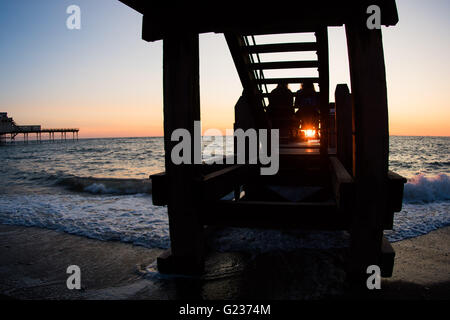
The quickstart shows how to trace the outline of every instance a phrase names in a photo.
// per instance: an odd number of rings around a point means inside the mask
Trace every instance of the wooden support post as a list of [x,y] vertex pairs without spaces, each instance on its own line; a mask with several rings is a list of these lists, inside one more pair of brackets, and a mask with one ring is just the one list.
[[328,126],[328,144],[330,148],[336,148],[336,114],[330,111],[335,110],[335,103],[329,103],[329,107]]
[[351,173],[353,172],[353,134],[352,129],[353,125],[352,120],[352,102],[350,93],[347,84],[338,84],[336,88],[335,95],[336,116],[337,150],[337,156],[346,169]]
[[[169,225],[171,244],[171,255],[158,258],[158,267],[160,272],[169,273],[198,273],[203,270],[204,258],[203,226],[201,225],[195,199],[197,195],[195,191],[194,184],[196,173],[193,163],[196,143],[200,145],[201,141],[194,141],[194,121],[200,121],[199,57],[199,38],[197,33],[179,33],[166,36],[163,41],[163,75],[164,97],[164,134],[165,164],[168,181],[168,205]],[[180,128],[188,130],[191,135],[191,164],[175,165],[171,159],[172,148],[179,142],[171,141],[172,132]]]
[[389,147],[387,95],[385,69],[381,30],[368,30],[363,16],[358,20],[354,20],[346,26],[346,31],[349,57],[352,93],[354,108],[355,141],[354,152],[356,195],[356,211],[353,215],[351,231],[352,235],[352,256],[351,273],[361,280],[367,278],[366,270],[369,265],[380,265],[381,253],[381,244],[383,232],[382,224],[384,216],[387,212],[388,194],[388,155]]
[[326,26],[316,31],[316,35],[318,46],[319,78],[320,98],[320,130],[321,134],[320,139],[320,153],[322,156],[322,158],[326,158],[328,154],[328,129],[329,105],[329,68],[328,37],[327,28]]

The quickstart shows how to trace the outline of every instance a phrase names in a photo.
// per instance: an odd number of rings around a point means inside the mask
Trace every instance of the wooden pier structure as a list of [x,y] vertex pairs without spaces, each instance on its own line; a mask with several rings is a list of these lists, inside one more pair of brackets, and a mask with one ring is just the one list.
[[[221,226],[275,228],[297,228],[315,230],[346,230],[352,235],[348,273],[350,279],[360,280],[367,279],[367,266],[378,265],[384,278],[392,275],[395,253],[383,234],[384,230],[392,229],[394,212],[401,211],[404,184],[407,180],[388,169],[389,140],[387,90],[381,29],[368,29],[366,22],[368,18],[367,9],[370,5],[378,5],[381,10],[381,25],[394,26],[398,21],[395,0],[347,1],[300,1],[263,6],[251,0],[247,8],[219,2],[210,7],[192,3],[174,6],[164,2],[149,3],[142,0],[120,0],[143,15],[142,38],[147,41],[163,40],[163,77],[165,172],[152,176],[154,205],[167,205],[170,227],[171,251],[158,259],[159,272],[178,273],[197,273],[202,271],[205,257],[204,231],[206,226]],[[235,108],[235,129],[271,129],[271,124],[265,109],[268,85],[283,82],[300,84],[310,80],[320,87],[320,142],[309,144],[280,141],[280,164],[278,174],[271,176],[261,176],[258,169],[263,165],[175,165],[169,156],[176,143],[171,140],[172,131],[181,128],[188,130],[194,138],[194,121],[200,121],[199,54],[199,34],[206,32],[223,33],[243,87],[243,94]],[[339,84],[335,90],[335,103],[329,102],[329,62],[328,27],[345,26],[348,50],[351,84]],[[308,42],[256,44],[254,36],[258,35],[313,32],[317,40]],[[263,53],[300,52],[317,52],[317,60],[261,62],[258,55]],[[265,78],[264,70],[318,68],[318,77]],[[192,141],[192,156],[198,141]]]
[[28,143],[30,133],[31,135],[36,134],[36,142],[42,142],[42,134],[48,134],[48,140],[54,142],[59,139],[55,139],[55,134],[60,134],[60,141],[67,141],[67,133],[72,134],[72,141],[78,140],[79,128],[46,128],[42,129],[40,125],[17,125],[13,119],[7,117],[7,113],[0,113],[0,143],[5,143],[9,137],[10,142],[15,141],[16,136],[23,134],[23,142]]
[[[9,137],[10,141],[15,141],[15,137],[19,135],[19,134],[23,134],[23,141],[28,144],[29,141],[29,134],[33,134],[37,135],[35,141],[42,142],[42,134],[48,134],[48,141],[54,142],[59,140],[62,141],[67,141],[67,133],[72,134],[72,140],[69,136],[69,140],[78,141],[78,137],[79,129],[77,128],[53,128],[49,129],[42,129],[38,131],[30,130],[29,131],[25,130],[17,130],[9,132],[1,132],[0,135],[1,136],[0,140],[5,141]],[[60,134],[60,138],[55,138],[55,133]]]

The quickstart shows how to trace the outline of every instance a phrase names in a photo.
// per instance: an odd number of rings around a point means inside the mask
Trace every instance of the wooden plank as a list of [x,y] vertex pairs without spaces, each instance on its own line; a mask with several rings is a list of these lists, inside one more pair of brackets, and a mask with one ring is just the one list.
[[395,212],[399,212],[402,210],[403,198],[404,185],[407,181],[407,179],[403,177],[392,171],[388,171],[388,209],[384,216],[383,228],[386,230],[393,230],[394,214]]
[[315,83],[319,83],[319,78],[315,77],[301,77],[297,78],[272,78],[258,79],[256,82],[260,84],[278,84],[282,82],[293,84],[294,83],[304,83],[305,81],[309,81]]
[[333,192],[334,192],[337,205],[340,210],[345,212],[352,213],[354,209],[355,193],[354,181],[352,177],[337,157],[330,157],[330,161]]
[[350,93],[347,84],[338,84],[335,91],[336,119],[337,145],[337,155],[344,166],[349,172],[353,173],[353,144],[352,121],[352,102]]
[[364,23],[359,24],[346,25],[350,63],[352,92],[355,108],[354,112],[356,141],[355,152],[355,174],[359,192],[360,210],[365,210],[365,214],[361,214],[362,222],[372,227],[379,227],[382,216],[379,214],[387,210],[388,188],[387,182],[388,168],[389,136],[388,127],[388,113],[386,79],[381,30],[368,30]]
[[379,265],[383,225],[388,211],[388,186],[387,182],[389,141],[388,124],[388,114],[386,80],[381,30],[369,30],[365,23],[365,18],[363,14],[355,16],[353,21],[346,24],[346,30],[350,70],[352,94],[354,105],[355,142],[355,172],[356,194],[356,210],[353,216],[351,233],[352,239],[352,254],[351,273],[357,275],[361,281],[366,277],[365,271],[368,265]]
[[400,212],[402,209],[403,198],[404,184],[407,183],[407,179],[403,177],[392,171],[388,171],[388,183],[389,187],[388,191],[389,199],[389,210],[396,212]]
[[345,230],[348,226],[348,218],[337,211],[336,202],[316,203],[275,202],[253,201],[218,201],[213,203],[205,204],[202,208],[202,222],[207,225],[242,227],[279,228],[296,228],[330,230]]
[[245,51],[250,54],[259,53],[257,54],[266,53],[290,52],[313,51],[317,50],[317,42],[300,42],[298,43],[281,43],[269,44],[253,45],[245,47]]
[[192,2],[180,3],[175,6],[171,2],[140,0],[120,0],[142,13],[144,17],[142,36],[147,41],[159,40],[170,34],[175,34],[180,31],[201,33],[206,32],[215,32],[219,33],[230,32],[241,34],[268,34],[307,31],[312,31],[319,26],[341,26],[349,20],[352,16],[363,15],[367,18],[366,10],[368,6],[373,4],[381,6],[381,21],[383,25],[396,25],[398,17],[394,0],[378,0],[344,1],[328,2],[330,1],[291,2],[288,9],[282,5],[263,6],[258,1],[248,5],[238,7],[227,2],[215,2],[213,6],[206,6],[200,2]]
[[308,60],[306,61],[288,61],[270,62],[254,63],[250,65],[250,69],[251,68],[255,70],[276,69],[285,69],[306,68],[317,68],[318,66],[318,61],[312,60]]
[[[207,171],[209,172],[196,178],[195,185],[196,192],[195,199],[200,202],[217,200],[233,191],[236,188],[248,182],[253,177],[259,175],[259,165],[208,165],[201,165],[198,171]],[[168,183],[168,178],[165,172],[161,172],[150,176],[152,183],[152,196],[153,204],[157,206],[163,206],[168,204],[168,194],[170,189]],[[214,170],[210,168],[210,167],[217,168]]]
[[164,206],[168,204],[168,195],[169,189],[167,176],[165,172],[160,173],[149,176],[152,182],[152,199],[153,205],[158,206]]
[[381,277],[392,277],[394,265],[395,257],[395,251],[389,241],[383,236],[381,246],[381,260],[380,265],[381,273]]
[[[171,141],[172,132],[177,129],[185,129],[190,132],[192,139],[194,138],[194,121],[200,120],[199,62],[199,34],[179,32],[163,39],[163,79],[164,101],[164,138],[165,162],[168,190],[167,200],[168,204],[169,226],[174,268],[184,273],[189,272],[195,273],[202,271],[204,259],[203,227],[200,222],[195,201],[196,191],[194,187],[197,174],[194,165],[175,165],[170,158],[173,147],[179,142]],[[201,141],[192,141],[191,146],[192,164],[194,159],[195,145]]]
[[256,165],[233,165],[211,173],[203,177],[198,180],[198,193],[197,198],[202,202],[218,200],[224,196],[232,192],[237,189],[242,185],[248,182],[253,177],[259,175],[259,167]]
[[330,102],[329,105],[328,125],[328,139],[329,147],[332,148],[336,148],[336,133],[335,104],[334,102]]
[[403,184],[407,183],[407,179],[404,177],[394,172],[389,170],[388,173],[388,179],[394,182],[397,182]]
[[248,110],[255,120],[257,128],[267,128],[267,120],[259,94],[258,88],[256,84],[254,72],[251,72],[248,66],[251,64],[248,54],[243,54],[242,49],[245,45],[242,36],[232,33],[225,33],[224,35],[226,40],[242,85],[244,90],[243,94],[246,98],[248,103],[245,105],[249,108]]
[[321,134],[320,139],[320,146],[321,144],[320,152],[324,163],[328,153],[328,128],[329,106],[329,67],[328,38],[327,27],[322,27],[315,32],[318,45],[319,76],[320,98],[320,130]]

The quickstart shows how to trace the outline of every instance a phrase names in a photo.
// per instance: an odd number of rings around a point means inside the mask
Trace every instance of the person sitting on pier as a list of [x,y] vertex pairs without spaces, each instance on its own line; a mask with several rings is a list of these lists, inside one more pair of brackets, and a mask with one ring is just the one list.
[[318,92],[316,92],[313,82],[307,81],[301,84],[301,89],[295,93],[295,100],[294,107],[299,109],[296,113],[297,118],[301,122],[301,126],[302,130],[318,130],[319,120],[319,115],[320,97]]
[[289,127],[292,121],[294,115],[293,102],[293,95],[286,82],[280,82],[275,89],[270,92],[269,97],[268,115],[272,123],[272,127],[280,129]]

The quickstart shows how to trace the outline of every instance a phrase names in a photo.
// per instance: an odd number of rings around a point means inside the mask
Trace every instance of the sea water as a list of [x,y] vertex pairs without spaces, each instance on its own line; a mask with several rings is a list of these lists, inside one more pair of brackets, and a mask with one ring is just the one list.
[[[150,174],[164,171],[163,138],[145,138],[82,139],[78,141],[31,143],[25,144],[20,142],[0,146],[0,224],[42,227],[102,240],[127,242],[152,248],[166,248],[170,246],[167,212],[167,208],[152,206]],[[395,214],[394,230],[384,232],[391,242],[421,235],[450,224],[450,137],[402,137],[392,136],[390,140],[390,169],[408,178],[408,182],[405,186],[403,210]],[[223,250],[270,250],[280,248],[312,247],[325,245],[338,247],[346,245],[347,237],[324,232],[261,230],[228,228],[220,231],[212,243]],[[223,153],[230,154],[233,149],[229,140]]]

